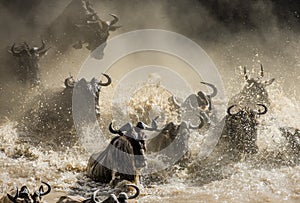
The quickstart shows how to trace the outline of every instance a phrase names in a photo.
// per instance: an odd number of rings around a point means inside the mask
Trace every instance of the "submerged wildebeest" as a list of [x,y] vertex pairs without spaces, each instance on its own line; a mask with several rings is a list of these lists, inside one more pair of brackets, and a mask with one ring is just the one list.
[[[54,21],[50,26],[45,34],[45,36],[50,43],[54,45],[62,52],[63,52],[72,46],[77,49],[83,48],[83,44],[86,44],[86,49],[93,51],[102,44],[106,44],[105,43],[108,37],[110,31],[115,31],[119,26],[114,25],[118,22],[118,18],[116,15],[110,14],[113,18],[111,21],[105,21],[101,20],[97,13],[93,8],[92,4],[87,0],[77,0],[71,2],[64,10]],[[99,53],[98,58],[102,58],[103,53]]]
[[[201,116],[199,116],[200,120],[200,124],[195,126],[193,125],[189,122],[183,121],[178,125],[177,125],[173,122],[168,123],[166,126],[161,129],[158,135],[151,139],[147,140],[147,145],[149,153],[150,152],[159,152],[164,149],[166,149],[166,155],[168,156],[172,156],[177,154],[175,153],[183,153],[187,152],[188,148],[188,141],[190,133],[190,129],[198,130],[202,128],[204,126],[205,122]],[[172,148],[167,148],[171,145],[172,143]]]
[[[114,194],[109,194],[107,198],[105,200],[101,201],[97,195],[97,193],[98,195],[100,190],[96,190],[90,198],[86,199],[80,196],[63,196],[56,202],[59,203],[126,203],[129,201],[127,200],[133,199],[139,196],[140,192],[139,188],[136,185],[130,184],[125,185],[128,187],[133,187],[136,191],[134,195],[132,195],[128,196],[127,193],[123,192],[119,193],[118,197]],[[101,194],[100,192],[101,196],[107,196],[107,194]]]
[[296,128],[288,127],[280,127],[279,129],[282,133],[283,136],[287,139],[288,143],[288,149],[297,154],[299,154],[300,152],[300,130]]
[[44,191],[44,189],[42,185],[40,186],[39,190],[32,193],[30,193],[28,188],[26,187],[28,186],[22,186],[19,192],[17,187],[16,193],[13,197],[9,194],[1,199],[0,200],[1,203],[7,203],[11,202],[16,203],[29,203],[27,202],[36,203],[41,203],[43,202],[42,197],[50,193],[51,191],[51,186],[47,183],[42,181],[42,183],[46,185],[47,187],[47,191]]
[[189,168],[189,174],[197,180],[198,184],[202,185],[218,180],[229,177],[232,173],[232,170],[226,170],[230,165],[244,157],[247,157],[258,152],[257,139],[257,128],[259,124],[258,116],[263,115],[267,113],[267,107],[262,104],[257,104],[257,110],[244,106],[233,105],[228,108],[226,116],[214,126],[212,126],[205,141],[203,145],[204,149],[200,149],[201,153],[198,154],[198,161],[193,163]]
[[100,182],[114,184],[118,181],[126,180],[137,183],[139,182],[139,170],[146,166],[146,160],[145,153],[146,149],[145,136],[144,132],[141,130],[152,130],[153,128],[149,127],[142,122],[138,122],[136,126],[134,126],[130,123],[128,123],[123,126],[118,130],[112,129],[112,122],[109,127],[110,132],[118,135],[111,140],[110,143],[104,151],[98,153],[92,154],[88,162],[87,171],[88,175],[93,179]]
[[263,80],[264,74],[264,70],[262,65],[261,64],[260,75],[258,78],[249,78],[249,77],[247,73],[246,67],[244,67],[244,76],[246,83],[247,84],[243,87],[242,91],[237,94],[230,100],[229,105],[238,104],[244,106],[246,105],[251,107],[255,107],[258,103],[267,105],[268,106],[270,105],[270,101],[268,93],[266,89],[266,87],[272,84],[275,80],[273,77],[272,79],[265,81]]
[[18,66],[16,69],[16,73],[18,81],[22,82],[24,84],[28,84],[32,87],[37,85],[40,83],[39,70],[39,66],[38,62],[42,56],[44,56],[47,52],[49,48],[46,48],[45,42],[43,40],[42,42],[42,46],[40,47],[31,47],[25,42],[16,47],[14,43],[9,51],[9,52],[18,59]]
[[[221,146],[225,144],[225,152],[231,152],[239,154],[244,153],[250,154],[254,154],[258,152],[258,147],[256,143],[257,139],[257,127],[259,123],[257,116],[260,115],[266,114],[268,109],[264,104],[257,104],[258,107],[263,107],[263,111],[258,110],[254,110],[246,106],[243,107],[235,105],[230,106],[227,110],[227,114],[224,121],[224,125],[219,142]],[[234,109],[236,109],[236,113],[233,112]],[[217,144],[216,148],[220,147]]]
[[193,115],[194,113],[199,114],[204,118],[205,122],[209,124],[212,111],[212,98],[216,96],[218,91],[215,85],[205,82],[200,82],[203,84],[208,86],[212,88],[213,92],[210,94],[206,94],[202,91],[198,91],[197,94],[192,94],[187,97],[181,105],[174,97],[171,98],[176,107],[181,109],[181,113],[183,114],[183,118],[185,121],[186,117],[190,117],[191,112]]

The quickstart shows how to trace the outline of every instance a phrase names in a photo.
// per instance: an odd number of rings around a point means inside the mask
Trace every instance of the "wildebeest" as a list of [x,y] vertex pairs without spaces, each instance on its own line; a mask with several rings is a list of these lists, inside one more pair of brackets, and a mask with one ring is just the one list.
[[[264,104],[257,104],[258,107],[263,107],[263,111],[257,110],[253,110],[252,108],[245,106],[243,107],[235,105],[230,106],[227,110],[227,114],[224,119],[225,119],[225,124],[222,131],[221,136],[219,140],[219,144],[225,144],[225,150],[228,152],[232,152],[240,154],[241,153],[245,153],[254,154],[258,152],[258,147],[256,143],[257,137],[257,127],[259,123],[256,116],[266,114],[268,109]],[[236,113],[233,112],[234,109],[236,109]],[[215,147],[219,147],[218,145]]]
[[9,52],[18,59],[18,68],[16,69],[17,79],[24,84],[28,83],[32,87],[37,85],[40,83],[39,72],[39,66],[38,62],[42,56],[44,56],[49,48],[46,48],[46,44],[42,39],[42,46],[40,47],[34,47],[30,48],[30,46],[25,42],[16,47],[14,43],[9,51]]
[[[136,185],[130,184],[125,185],[128,187],[133,187],[136,191],[134,195],[132,195],[128,196],[127,193],[123,192],[119,193],[118,197],[114,194],[109,194],[108,196],[105,200],[101,201],[99,199],[97,196],[98,195],[100,190],[96,190],[90,198],[86,199],[80,196],[63,196],[56,202],[59,203],[126,203],[129,201],[127,200],[133,199],[139,196],[140,192],[139,188]],[[107,196],[106,194],[101,194],[101,196]]]
[[[87,0],[73,0],[56,19],[50,26],[44,36],[62,52],[68,49],[67,48],[72,46],[77,49],[83,48],[83,44],[86,44],[86,48],[92,51],[101,45],[105,43],[109,35],[109,31],[115,31],[119,26],[114,25],[118,22],[118,17],[113,14],[109,14],[114,18],[110,21],[105,21],[101,20],[97,13],[93,8],[92,4]],[[100,54],[97,58],[103,58]]]
[[[19,133],[25,135],[29,134],[31,136],[32,144],[36,144],[45,143],[46,147],[52,147],[56,148],[62,145],[68,145],[72,146],[78,139],[76,135],[74,122],[76,118],[76,122],[84,125],[92,122],[96,122],[96,116],[98,116],[98,107],[99,93],[102,86],[106,86],[111,83],[111,79],[107,74],[103,74],[107,80],[102,82],[94,79],[89,82],[83,78],[76,82],[72,76],[65,79],[65,88],[53,88],[42,92],[38,95],[29,103],[23,116],[20,120],[18,127],[19,131],[25,131],[25,133]],[[82,116],[75,117],[73,116],[79,114]],[[96,115],[94,119],[91,115]],[[47,135],[47,139],[45,139],[45,135]],[[73,99],[76,100],[74,103]]]
[[208,95],[206,94],[202,91],[198,91],[197,94],[192,94],[188,96],[182,104],[179,104],[173,96],[172,98],[174,103],[178,108],[182,108],[185,110],[196,109],[200,108],[202,110],[211,110],[212,107],[211,98],[215,97],[217,94],[217,88],[212,84],[205,82],[200,82],[203,84],[208,86],[212,88],[213,92],[212,93]]
[[285,138],[287,139],[288,143],[288,147],[292,152],[296,153],[300,153],[300,130],[296,128],[288,127],[282,127],[278,129],[282,132],[282,133]]
[[74,88],[75,86],[74,96],[76,97],[80,96],[82,98],[77,98],[83,101],[85,101],[84,98],[93,98],[95,108],[97,116],[100,112],[99,105],[99,94],[102,86],[108,86],[110,85],[112,81],[110,77],[106,74],[101,74],[104,75],[107,80],[107,82],[102,82],[95,78],[92,78],[90,82],[87,82],[86,79],[83,78],[77,82],[72,78],[74,77],[70,77],[65,80],[65,84],[67,88]]
[[193,125],[189,122],[183,121],[178,125],[177,125],[173,122],[168,123],[163,129],[161,129],[158,135],[151,139],[147,140],[148,151],[151,152],[159,152],[164,149],[166,149],[169,145],[173,143],[172,147],[166,151],[168,157],[170,155],[172,156],[177,153],[182,153],[187,151],[188,149],[188,140],[190,132],[190,128],[196,130],[200,129],[204,126],[205,122],[201,116],[199,116],[200,120],[200,124],[196,126]]
[[19,192],[18,187],[14,196],[12,196],[9,194],[1,199],[0,200],[1,203],[7,203],[11,202],[16,203],[29,203],[27,202],[36,203],[42,203],[42,197],[50,193],[51,191],[51,186],[47,183],[42,181],[42,183],[46,185],[47,186],[47,190],[45,192],[42,185],[40,186],[39,190],[32,193],[30,193],[28,188],[26,187],[28,186],[22,186]]
[[247,73],[246,67],[244,67],[244,76],[246,83],[247,84],[243,87],[242,91],[237,94],[230,100],[229,105],[237,104],[245,106],[246,105],[251,107],[255,107],[258,103],[264,104],[268,106],[270,105],[270,102],[268,93],[266,89],[266,87],[272,84],[275,80],[274,78],[270,79],[271,80],[265,81],[263,80],[264,74],[264,70],[262,65],[261,64],[260,71],[260,76],[257,78],[249,78],[248,74]]
[[113,129],[111,122],[109,129],[112,134],[119,134],[111,140],[110,143],[104,151],[98,153],[92,154],[88,162],[87,171],[88,175],[93,179],[100,182],[113,184],[117,181],[127,180],[132,182],[139,183],[139,170],[146,166],[146,160],[145,153],[146,149],[145,136],[144,132],[141,130],[149,130],[153,129],[141,122],[138,122],[136,126],[134,126],[130,123],[126,124],[118,130]]
[[213,92],[210,94],[206,94],[202,91],[198,91],[197,94],[192,94],[187,97],[181,105],[174,97],[171,98],[176,107],[181,109],[181,112],[183,116],[183,119],[189,118],[192,114],[201,114],[205,121],[205,123],[209,124],[210,123],[212,108],[212,98],[216,96],[218,91],[217,92],[217,88],[213,84],[205,82],[200,82],[203,84],[208,86],[212,88]]

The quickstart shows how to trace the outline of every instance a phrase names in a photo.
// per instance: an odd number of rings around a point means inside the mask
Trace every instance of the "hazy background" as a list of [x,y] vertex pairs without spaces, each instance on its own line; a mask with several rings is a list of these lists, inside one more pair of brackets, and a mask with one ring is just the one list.
[[[245,66],[258,70],[260,62],[264,65],[267,77],[275,77],[278,84],[284,88],[287,94],[300,98],[299,78],[300,72],[300,2],[296,0],[255,0],[249,1],[225,0],[107,0],[91,0],[100,17],[104,20],[110,20],[109,12],[119,16],[121,28],[111,33],[110,38],[119,34],[137,29],[152,28],[170,30],[184,35],[195,41],[205,50],[215,63],[223,79],[230,96],[230,92],[234,92],[240,89],[243,78],[239,74],[239,66]],[[40,41],[45,34],[47,27],[60,15],[71,0],[0,0],[0,62],[0,74],[1,95],[5,94],[5,88],[11,87],[13,59],[6,51],[14,42],[18,43],[26,41],[31,45],[40,45]],[[63,55],[57,56],[55,47],[49,50],[49,54],[40,61],[42,78],[44,85],[62,85],[62,80],[70,74],[76,74],[89,52],[85,49],[77,50],[71,49]],[[3,96],[1,100],[5,100]]]

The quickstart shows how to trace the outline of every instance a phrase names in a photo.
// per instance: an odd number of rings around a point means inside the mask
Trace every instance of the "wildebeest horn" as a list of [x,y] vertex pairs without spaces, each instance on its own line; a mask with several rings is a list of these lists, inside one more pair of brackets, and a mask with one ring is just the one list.
[[231,109],[236,106],[238,105],[234,105],[230,106],[227,110],[227,113],[230,115],[235,115],[231,113]]
[[263,77],[264,77],[264,71],[263,66],[264,65],[260,64],[261,68],[260,76]]
[[108,26],[114,25],[114,24],[118,22],[119,18],[114,14],[108,14],[114,18],[112,21],[109,21],[107,22]]
[[171,97],[172,101],[176,107],[176,108],[180,108],[181,106],[179,102],[178,102],[174,96]]
[[275,78],[273,78],[269,80],[264,82],[265,85],[267,86],[272,84],[275,80]]
[[258,115],[262,115],[267,113],[268,109],[264,104],[258,104],[256,105],[264,107],[264,111],[262,112],[258,111],[257,113]]
[[48,183],[41,181],[42,183],[46,185],[48,189],[47,190],[45,193],[43,190],[43,186],[41,185],[39,189],[39,193],[41,197],[42,196],[46,195],[51,192],[51,187]]
[[135,194],[128,197],[128,199],[133,199],[139,196],[140,192],[140,189],[138,188],[139,187],[133,184],[128,184],[125,186],[132,187],[136,190],[136,193]]
[[200,120],[201,121],[199,125],[195,126],[193,126],[190,122],[189,124],[189,128],[192,129],[200,129],[204,126],[205,122],[202,116],[198,115],[198,116]]
[[117,134],[122,135],[122,132],[119,130],[117,130],[113,129],[112,125],[112,121],[109,126],[109,131],[113,134]]
[[9,194],[7,194],[8,198],[14,203],[17,203],[17,199],[19,194],[18,190],[18,186],[17,189],[15,196],[13,197]]
[[102,73],[102,75],[103,75],[107,78],[107,82],[106,83],[102,83],[101,80],[98,84],[102,86],[106,86],[110,85],[112,81],[110,77],[111,76],[109,76],[106,74]]
[[96,196],[97,194],[100,190],[99,188],[98,190],[97,190],[94,192],[92,197],[93,201],[93,202],[97,203],[101,203],[100,202]]
[[10,50],[13,55],[17,56],[21,53],[20,52],[16,52],[15,47],[15,43],[14,43],[11,48],[11,50]]
[[46,47],[45,41],[43,40],[41,40],[42,44],[40,48],[37,49],[38,53],[39,52],[43,51]]
[[210,95],[210,97],[214,97],[217,95],[217,91],[218,92],[216,87],[214,87],[216,86],[210,83],[205,82],[201,82],[201,83],[210,87],[214,90],[213,91]]
[[250,80],[249,79],[247,73],[246,66],[244,66],[244,76],[246,81]]

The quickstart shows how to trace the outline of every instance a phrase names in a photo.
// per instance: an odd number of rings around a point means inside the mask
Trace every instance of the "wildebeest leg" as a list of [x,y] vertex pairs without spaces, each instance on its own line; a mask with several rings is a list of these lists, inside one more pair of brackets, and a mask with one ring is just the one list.
[[139,171],[137,168],[136,173],[134,177],[134,182],[136,185],[140,185],[140,173],[141,175],[140,169]]

